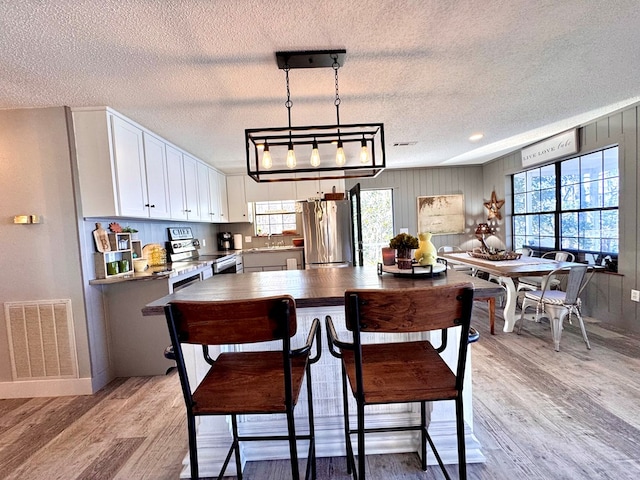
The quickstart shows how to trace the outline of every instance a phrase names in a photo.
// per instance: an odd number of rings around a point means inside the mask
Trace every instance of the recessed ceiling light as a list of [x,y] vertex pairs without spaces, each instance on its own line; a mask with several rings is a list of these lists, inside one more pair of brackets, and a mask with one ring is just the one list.
[[478,133],[471,135],[469,138],[469,140],[473,142],[481,140],[484,136],[482,133]]

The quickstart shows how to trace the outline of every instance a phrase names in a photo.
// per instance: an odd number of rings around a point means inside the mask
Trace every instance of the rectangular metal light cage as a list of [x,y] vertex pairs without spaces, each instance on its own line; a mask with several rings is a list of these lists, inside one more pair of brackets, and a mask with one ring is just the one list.
[[[247,174],[257,182],[299,181],[306,180],[375,177],[385,168],[386,162],[385,157],[384,126],[381,122],[367,124],[350,124],[315,126],[296,126],[245,130]],[[273,164],[271,168],[265,170],[262,165],[263,149],[267,141]],[[296,166],[292,168],[287,167],[286,162],[289,142],[293,144],[296,157]],[[346,160],[343,166],[336,165],[337,140],[342,142]],[[310,161],[314,140],[317,144],[321,162],[316,168],[311,165]],[[365,140],[368,152],[368,161],[364,164],[359,160],[363,138]]]

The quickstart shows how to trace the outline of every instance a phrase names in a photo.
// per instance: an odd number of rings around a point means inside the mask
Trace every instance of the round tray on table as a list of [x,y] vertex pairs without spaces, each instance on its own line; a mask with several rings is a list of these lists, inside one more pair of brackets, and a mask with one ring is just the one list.
[[446,264],[438,262],[434,265],[429,265],[423,266],[416,262],[414,262],[411,269],[399,269],[396,264],[392,265],[383,265],[382,263],[378,263],[378,274],[388,273],[397,276],[424,277],[428,278],[436,276],[446,272],[447,267]]

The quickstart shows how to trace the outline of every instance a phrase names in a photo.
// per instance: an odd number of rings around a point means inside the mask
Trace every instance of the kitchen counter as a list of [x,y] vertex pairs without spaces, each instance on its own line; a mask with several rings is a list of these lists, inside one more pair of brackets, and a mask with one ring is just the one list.
[[114,276],[104,279],[98,279],[90,280],[88,284],[95,285],[106,285],[131,281],[144,281],[162,279],[168,279],[207,268],[212,266],[214,259],[199,259],[194,261],[174,262],[159,266],[148,267],[144,272],[130,272],[126,274]]
[[285,251],[303,251],[305,247],[285,246],[276,246],[272,247],[258,247],[246,249],[237,250],[243,254],[260,253],[278,252]]

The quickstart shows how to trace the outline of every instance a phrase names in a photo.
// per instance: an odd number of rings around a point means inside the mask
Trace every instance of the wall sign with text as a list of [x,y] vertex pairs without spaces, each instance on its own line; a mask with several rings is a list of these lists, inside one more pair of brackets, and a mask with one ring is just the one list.
[[526,167],[549,161],[572,154],[578,153],[578,136],[577,128],[573,130],[559,134],[530,146],[521,150],[522,162],[522,166]]

